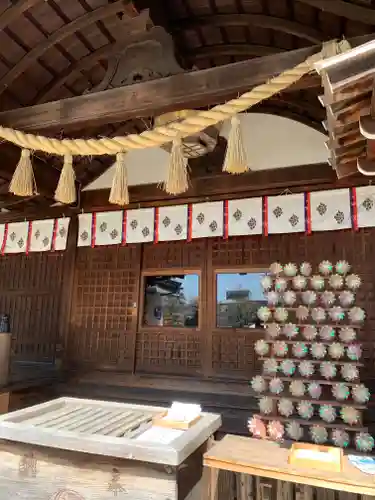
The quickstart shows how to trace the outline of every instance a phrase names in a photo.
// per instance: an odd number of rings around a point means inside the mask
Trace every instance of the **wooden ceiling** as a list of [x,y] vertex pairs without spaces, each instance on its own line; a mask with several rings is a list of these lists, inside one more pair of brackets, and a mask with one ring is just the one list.
[[[173,37],[179,62],[186,69],[197,68],[202,69],[318,44],[325,40],[344,36],[348,38],[373,32],[375,25],[375,11],[370,0],[147,0],[122,0],[0,0],[0,112],[73,96],[78,96],[100,83],[105,75],[107,59],[115,43],[123,37],[124,21],[144,9],[150,9],[150,17],[154,24],[164,26]],[[52,195],[60,166],[51,158],[41,157],[37,169],[41,170],[42,185],[41,196],[26,203],[6,194],[7,185],[16,163],[16,152],[10,147],[3,145],[0,172],[0,206],[19,210],[27,206],[53,203]],[[317,100],[320,90],[315,88],[300,90],[282,95],[258,106],[255,110],[293,118],[322,131],[321,123],[325,115],[324,110]],[[143,119],[103,127],[74,131],[75,136],[99,136],[141,131],[151,123]],[[109,164],[102,160],[82,161],[77,168],[77,180],[84,186],[102,173]],[[54,164],[50,178],[43,183],[43,167],[46,162]],[[61,137],[73,135],[69,130],[60,130]]]

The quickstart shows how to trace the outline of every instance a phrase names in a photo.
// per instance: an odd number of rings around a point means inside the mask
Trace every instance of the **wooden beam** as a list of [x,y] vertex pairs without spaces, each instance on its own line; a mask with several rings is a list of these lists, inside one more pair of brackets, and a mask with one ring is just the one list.
[[[182,203],[183,201],[192,202],[204,200],[208,197],[228,198],[228,192],[232,198],[277,193],[286,189],[309,190],[334,184],[338,181],[335,171],[326,163],[317,164],[257,171],[237,176],[215,171],[206,175],[192,176],[189,190],[181,196],[172,196],[167,194],[156,184],[129,187],[131,203],[130,207],[145,206],[156,204],[166,204]],[[109,190],[97,190],[93,191],[84,191],[81,196],[81,207],[87,210],[94,209],[104,209],[113,208],[108,202]],[[197,167],[192,167],[193,174]]]
[[[58,130],[62,127],[73,127],[80,128],[141,117],[156,115],[169,111],[185,108],[197,108],[214,104],[245,91],[294,66],[320,50],[319,45],[304,48],[199,71],[194,71],[148,82],[67,99],[30,107],[0,113],[0,124],[27,131],[53,129]],[[288,91],[319,85],[320,79],[308,77]],[[353,47],[375,38],[375,34],[349,40]]]

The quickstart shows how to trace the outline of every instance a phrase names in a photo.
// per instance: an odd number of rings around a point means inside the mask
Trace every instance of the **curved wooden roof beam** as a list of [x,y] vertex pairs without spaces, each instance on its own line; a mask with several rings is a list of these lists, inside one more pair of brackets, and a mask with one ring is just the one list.
[[87,70],[91,68],[102,59],[106,59],[113,54],[116,50],[117,45],[120,47],[123,44],[111,44],[107,44],[94,52],[69,65],[66,69],[59,74],[57,78],[53,80],[39,91],[36,97],[30,105],[34,105],[44,103],[52,100],[57,97],[57,93],[61,88],[69,79],[78,78],[83,70]]
[[375,11],[373,8],[369,8],[351,3],[341,0],[298,0],[299,2],[329,13],[355,21],[358,21],[368,25],[375,25]]
[[271,55],[277,53],[284,52],[284,49],[282,49],[275,47],[251,44],[219,44],[217,45],[213,45],[201,47],[190,51],[186,54],[186,58],[194,61],[208,59],[225,56],[260,57]]
[[26,71],[29,66],[49,49],[69,36],[73,35],[77,31],[81,30],[94,23],[105,18],[123,11],[125,10],[124,4],[126,0],[118,0],[115,2],[96,9],[79,17],[55,31],[49,38],[45,40],[34,48],[28,53],[11,69],[0,79],[0,95],[7,89],[16,78]]
[[277,31],[293,35],[299,38],[307,40],[315,44],[319,44],[325,38],[323,34],[317,30],[294,21],[265,15],[247,14],[220,14],[218,15],[209,15],[191,19],[189,18],[174,22],[172,30],[176,31],[192,29],[199,27],[209,26],[222,27],[244,27],[252,25]]
[[7,8],[0,16],[0,31],[7,27],[7,26],[25,12],[37,4],[42,2],[44,0],[21,0]]

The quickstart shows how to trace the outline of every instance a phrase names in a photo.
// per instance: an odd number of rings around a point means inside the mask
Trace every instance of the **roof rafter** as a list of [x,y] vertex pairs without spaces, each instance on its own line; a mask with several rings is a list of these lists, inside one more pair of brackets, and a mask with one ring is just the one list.
[[12,22],[18,18],[19,16],[39,3],[40,3],[44,0],[22,0],[7,8],[0,16],[0,32]]
[[299,2],[329,13],[366,24],[375,25],[375,11],[373,8],[369,8],[341,0],[298,0]]
[[125,10],[124,5],[125,0],[117,0],[116,2],[100,7],[77,18],[52,33],[50,37],[39,44],[28,53],[0,79],[0,95],[11,85],[13,81],[29,68],[31,64],[45,53],[49,49],[69,36],[73,35],[77,31],[82,29],[100,20]]
[[265,15],[251,14],[245,14],[226,14],[210,15],[194,18],[188,18],[180,20],[174,23],[172,27],[172,31],[177,31],[193,29],[206,26],[225,27],[234,27],[241,26],[245,27],[251,25],[274,30],[296,36],[296,37],[307,40],[313,43],[318,43],[326,38],[322,33],[315,29],[297,22],[289,20]]

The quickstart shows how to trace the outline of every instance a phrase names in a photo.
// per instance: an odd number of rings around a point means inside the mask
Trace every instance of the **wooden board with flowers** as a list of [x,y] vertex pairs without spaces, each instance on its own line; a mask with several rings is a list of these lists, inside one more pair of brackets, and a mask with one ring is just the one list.
[[269,305],[258,309],[258,315],[265,327],[265,338],[256,341],[255,350],[263,364],[263,374],[253,377],[251,384],[254,391],[259,394],[259,404],[260,414],[249,419],[249,429],[254,437],[280,440],[284,438],[299,441],[311,441],[317,444],[332,444],[341,448],[351,447],[363,452],[370,452],[374,446],[374,439],[363,426],[362,415],[370,396],[369,390],[360,381],[360,361],[362,350],[357,335],[365,319],[365,310],[355,305],[356,293],[361,284],[361,278],[351,272],[351,266],[345,261],[339,261],[334,265],[328,261],[322,261],[315,274],[310,263],[305,262],[298,266],[293,263],[282,265],[276,261],[270,267],[270,272],[262,278],[262,286]]

